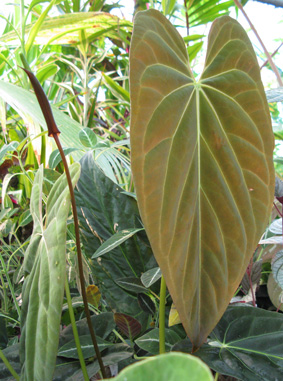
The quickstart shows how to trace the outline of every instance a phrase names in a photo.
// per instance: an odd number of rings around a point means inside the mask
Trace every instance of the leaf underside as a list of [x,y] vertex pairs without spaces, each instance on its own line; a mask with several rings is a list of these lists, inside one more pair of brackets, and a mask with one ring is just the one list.
[[135,19],[130,58],[132,167],[139,208],[152,248],[184,327],[195,347],[199,347],[220,319],[243,276],[249,260],[265,228],[270,211],[274,192],[274,172],[272,158],[274,144],[269,113],[255,54],[246,33],[238,23],[227,16],[223,16],[213,23],[209,36],[205,68],[199,80],[194,78],[190,69],[186,48],[180,36],[168,20],[157,11],[151,10],[138,13]]

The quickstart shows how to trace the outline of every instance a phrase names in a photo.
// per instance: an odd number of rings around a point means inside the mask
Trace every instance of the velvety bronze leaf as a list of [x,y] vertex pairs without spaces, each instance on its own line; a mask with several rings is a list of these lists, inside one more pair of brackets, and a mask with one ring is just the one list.
[[181,37],[169,21],[155,9],[136,14],[130,54],[131,129],[132,166],[137,197],[142,219],[156,258],[184,327],[195,348],[201,345],[220,319],[242,278],[249,261],[266,226],[271,209],[274,192],[274,173],[272,157],[274,142],[268,106],[260,76],[257,59],[246,33],[238,22],[226,16],[221,17],[213,23],[209,36],[205,68],[199,79],[195,79],[190,68],[186,48]]

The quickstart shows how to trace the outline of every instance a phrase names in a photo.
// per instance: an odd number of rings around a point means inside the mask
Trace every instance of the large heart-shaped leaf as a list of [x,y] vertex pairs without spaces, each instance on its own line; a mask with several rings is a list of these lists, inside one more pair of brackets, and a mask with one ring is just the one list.
[[140,212],[155,255],[186,331],[196,347],[201,345],[222,315],[242,278],[250,258],[265,228],[271,208],[274,191],[274,176],[272,153],[274,145],[269,113],[256,58],[250,42],[243,28],[234,20],[226,16],[218,19],[211,28],[204,71],[199,80],[194,78],[189,67],[187,52],[181,37],[165,17],[155,10],[138,13],[135,20],[130,59],[132,168]]
[[[21,359],[23,363],[22,373],[23,379],[32,380],[51,380],[55,368],[57,348],[58,346],[66,267],[65,251],[66,241],[67,219],[69,213],[70,199],[65,173],[56,181],[49,195],[46,208],[46,216],[45,220],[42,211],[43,168],[41,166],[36,175],[33,186],[30,207],[34,222],[33,233],[27,250],[25,254],[24,265],[26,276],[23,288],[23,294],[21,320]],[[80,165],[76,163],[70,167],[70,174],[74,185],[78,180],[80,173]]]
[[[220,321],[211,334],[208,343],[204,345],[194,354],[199,357],[210,367],[217,372],[235,377],[241,380],[257,381],[276,380],[283,380],[283,318],[282,314],[251,307],[229,307]],[[174,345],[173,351],[191,352],[192,346],[188,339]]]

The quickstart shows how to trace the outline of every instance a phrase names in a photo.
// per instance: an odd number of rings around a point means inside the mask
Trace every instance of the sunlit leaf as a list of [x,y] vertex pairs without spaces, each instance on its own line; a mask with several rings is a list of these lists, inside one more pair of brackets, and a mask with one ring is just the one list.
[[177,310],[174,304],[172,304],[171,307],[169,314],[168,325],[170,327],[181,323],[181,321]]
[[[56,17],[52,17],[45,20],[41,26],[40,30],[35,34],[33,43],[37,45],[44,45],[48,43],[64,45],[62,44],[76,44],[80,42],[80,31],[84,30],[88,38],[98,37],[105,34],[110,37],[114,38],[118,38],[119,34],[116,31],[124,27],[131,28],[131,22],[124,19],[120,19],[116,16],[102,12],[77,12],[60,15]],[[17,34],[14,32],[10,32],[1,36],[0,41],[13,45],[19,43]],[[30,24],[25,28],[26,34],[32,29],[35,24]]]
[[269,113],[256,56],[245,31],[236,21],[226,16],[219,18],[212,26],[209,36],[205,67],[200,79],[195,80],[189,67],[187,51],[182,38],[165,17],[154,9],[136,14],[130,54],[131,116],[131,156],[135,187],[142,219],[156,258],[182,322],[195,347],[199,347],[204,341],[224,312],[243,276],[249,261],[267,224],[274,195],[274,173],[272,157],[274,142]]
[[149,380],[153,381],[168,380],[185,380],[189,377],[190,381],[213,381],[213,377],[211,372],[205,364],[194,356],[190,356],[182,353],[167,353],[159,356],[153,356],[147,359],[131,365],[122,370],[113,380],[116,381],[128,381],[132,380],[139,381]]
[[149,288],[149,287],[160,279],[162,275],[159,267],[155,267],[142,274],[141,279],[141,280],[145,287]]
[[80,141],[84,146],[88,148],[92,148],[96,145],[97,141],[97,138],[95,133],[89,128],[83,128],[79,133],[79,137]]

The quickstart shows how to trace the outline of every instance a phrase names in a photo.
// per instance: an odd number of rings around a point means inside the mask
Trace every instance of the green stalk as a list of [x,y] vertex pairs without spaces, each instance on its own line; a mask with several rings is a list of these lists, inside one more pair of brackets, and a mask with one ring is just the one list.
[[4,273],[6,277],[10,290],[15,306],[16,310],[17,310],[18,316],[18,317],[22,316],[20,314],[20,309],[16,297],[13,286],[10,279],[6,266],[5,262],[2,256],[0,254],[0,260],[2,267]]
[[166,292],[166,285],[164,277],[163,278],[163,274],[161,278],[160,294],[159,313],[159,353],[161,354],[165,353],[165,312]]
[[12,375],[17,381],[21,379],[20,378],[19,376],[15,371],[11,365],[8,360],[5,356],[1,349],[0,350],[0,357],[3,362]]
[[85,381],[88,381],[89,379],[82,351],[79,339],[77,328],[75,321],[74,311],[72,306],[72,302],[67,278],[66,276],[65,283],[65,290],[67,301],[72,328],[75,342],[80,363],[84,378]]

